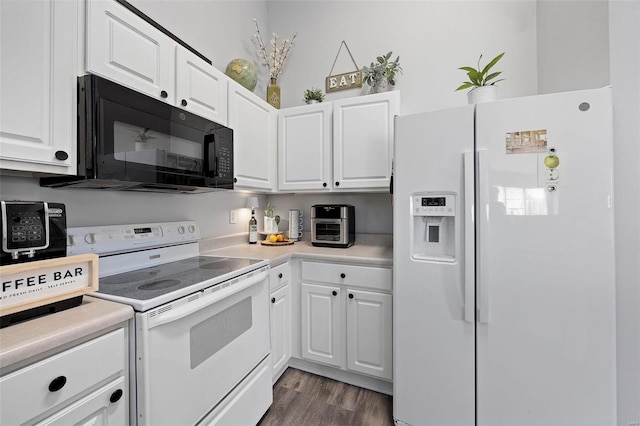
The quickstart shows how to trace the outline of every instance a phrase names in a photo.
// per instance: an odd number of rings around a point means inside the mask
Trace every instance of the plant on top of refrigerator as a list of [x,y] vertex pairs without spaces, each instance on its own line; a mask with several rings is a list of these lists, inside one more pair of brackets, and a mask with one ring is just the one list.
[[456,91],[463,90],[471,87],[474,88],[484,86],[495,85],[497,82],[505,80],[503,79],[494,80],[503,72],[499,71],[490,73],[489,72],[503,56],[506,52],[503,52],[491,60],[482,70],[480,66],[480,61],[482,57],[482,53],[479,58],[477,68],[466,66],[458,68],[459,69],[467,72],[468,81],[465,82],[456,89]]

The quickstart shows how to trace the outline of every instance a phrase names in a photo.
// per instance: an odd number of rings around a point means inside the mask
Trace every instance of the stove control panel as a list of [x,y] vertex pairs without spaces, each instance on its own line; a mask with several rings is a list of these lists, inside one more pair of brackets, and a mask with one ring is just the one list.
[[67,255],[74,255],[87,253],[108,254],[133,251],[134,250],[193,242],[197,242],[200,238],[198,226],[194,221],[182,221],[178,222],[171,222],[140,224],[116,225],[68,228],[67,233]]

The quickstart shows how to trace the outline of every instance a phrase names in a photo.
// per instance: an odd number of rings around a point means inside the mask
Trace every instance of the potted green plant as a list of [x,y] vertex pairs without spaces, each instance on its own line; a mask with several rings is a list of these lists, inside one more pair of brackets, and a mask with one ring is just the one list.
[[373,93],[378,93],[387,91],[396,84],[396,75],[401,74],[403,70],[402,69],[399,62],[399,55],[395,60],[391,61],[392,52],[390,51],[385,55],[376,57],[376,63],[372,62],[369,67],[365,66],[362,69],[363,82],[367,83],[371,88]]
[[157,138],[149,134],[150,128],[146,128],[142,130],[134,130],[137,136],[134,141],[135,141],[135,150],[138,151],[142,150],[149,149],[149,141]]
[[457,68],[461,70],[466,71],[468,80],[458,87],[456,91],[472,88],[468,93],[468,100],[470,104],[495,100],[497,89],[496,83],[505,79],[495,79],[503,73],[499,71],[489,73],[491,70],[503,56],[505,51],[494,58],[483,68],[480,67],[481,54],[478,60],[478,64],[477,68],[466,66]]
[[307,89],[304,92],[304,101],[308,104],[316,103],[325,101],[324,100],[324,95],[322,91],[320,89],[311,87],[313,88]]

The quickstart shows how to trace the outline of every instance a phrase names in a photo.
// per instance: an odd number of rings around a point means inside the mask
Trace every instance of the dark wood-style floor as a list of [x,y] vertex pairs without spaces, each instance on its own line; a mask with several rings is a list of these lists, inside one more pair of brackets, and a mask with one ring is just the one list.
[[343,425],[382,426],[393,425],[392,406],[392,397],[295,369],[289,368],[274,385],[274,402],[258,424],[260,426],[284,425],[299,426],[331,425]]

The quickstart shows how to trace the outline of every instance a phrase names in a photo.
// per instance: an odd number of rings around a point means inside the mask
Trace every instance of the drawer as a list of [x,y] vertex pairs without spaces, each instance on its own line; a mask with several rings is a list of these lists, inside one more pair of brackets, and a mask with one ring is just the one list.
[[271,268],[270,273],[270,278],[269,282],[270,292],[280,287],[290,281],[290,264],[291,263],[287,262],[282,264],[275,267]]
[[0,395],[2,395],[0,411],[0,424],[7,425],[20,424],[68,400],[82,392],[99,384],[114,375],[121,375],[125,368],[125,341],[124,330],[121,328],[112,332],[82,344],[0,378]]
[[343,264],[302,261],[302,280],[305,282],[312,281],[344,285],[356,286],[364,288],[386,291],[392,291],[392,269],[379,267],[359,266]]

